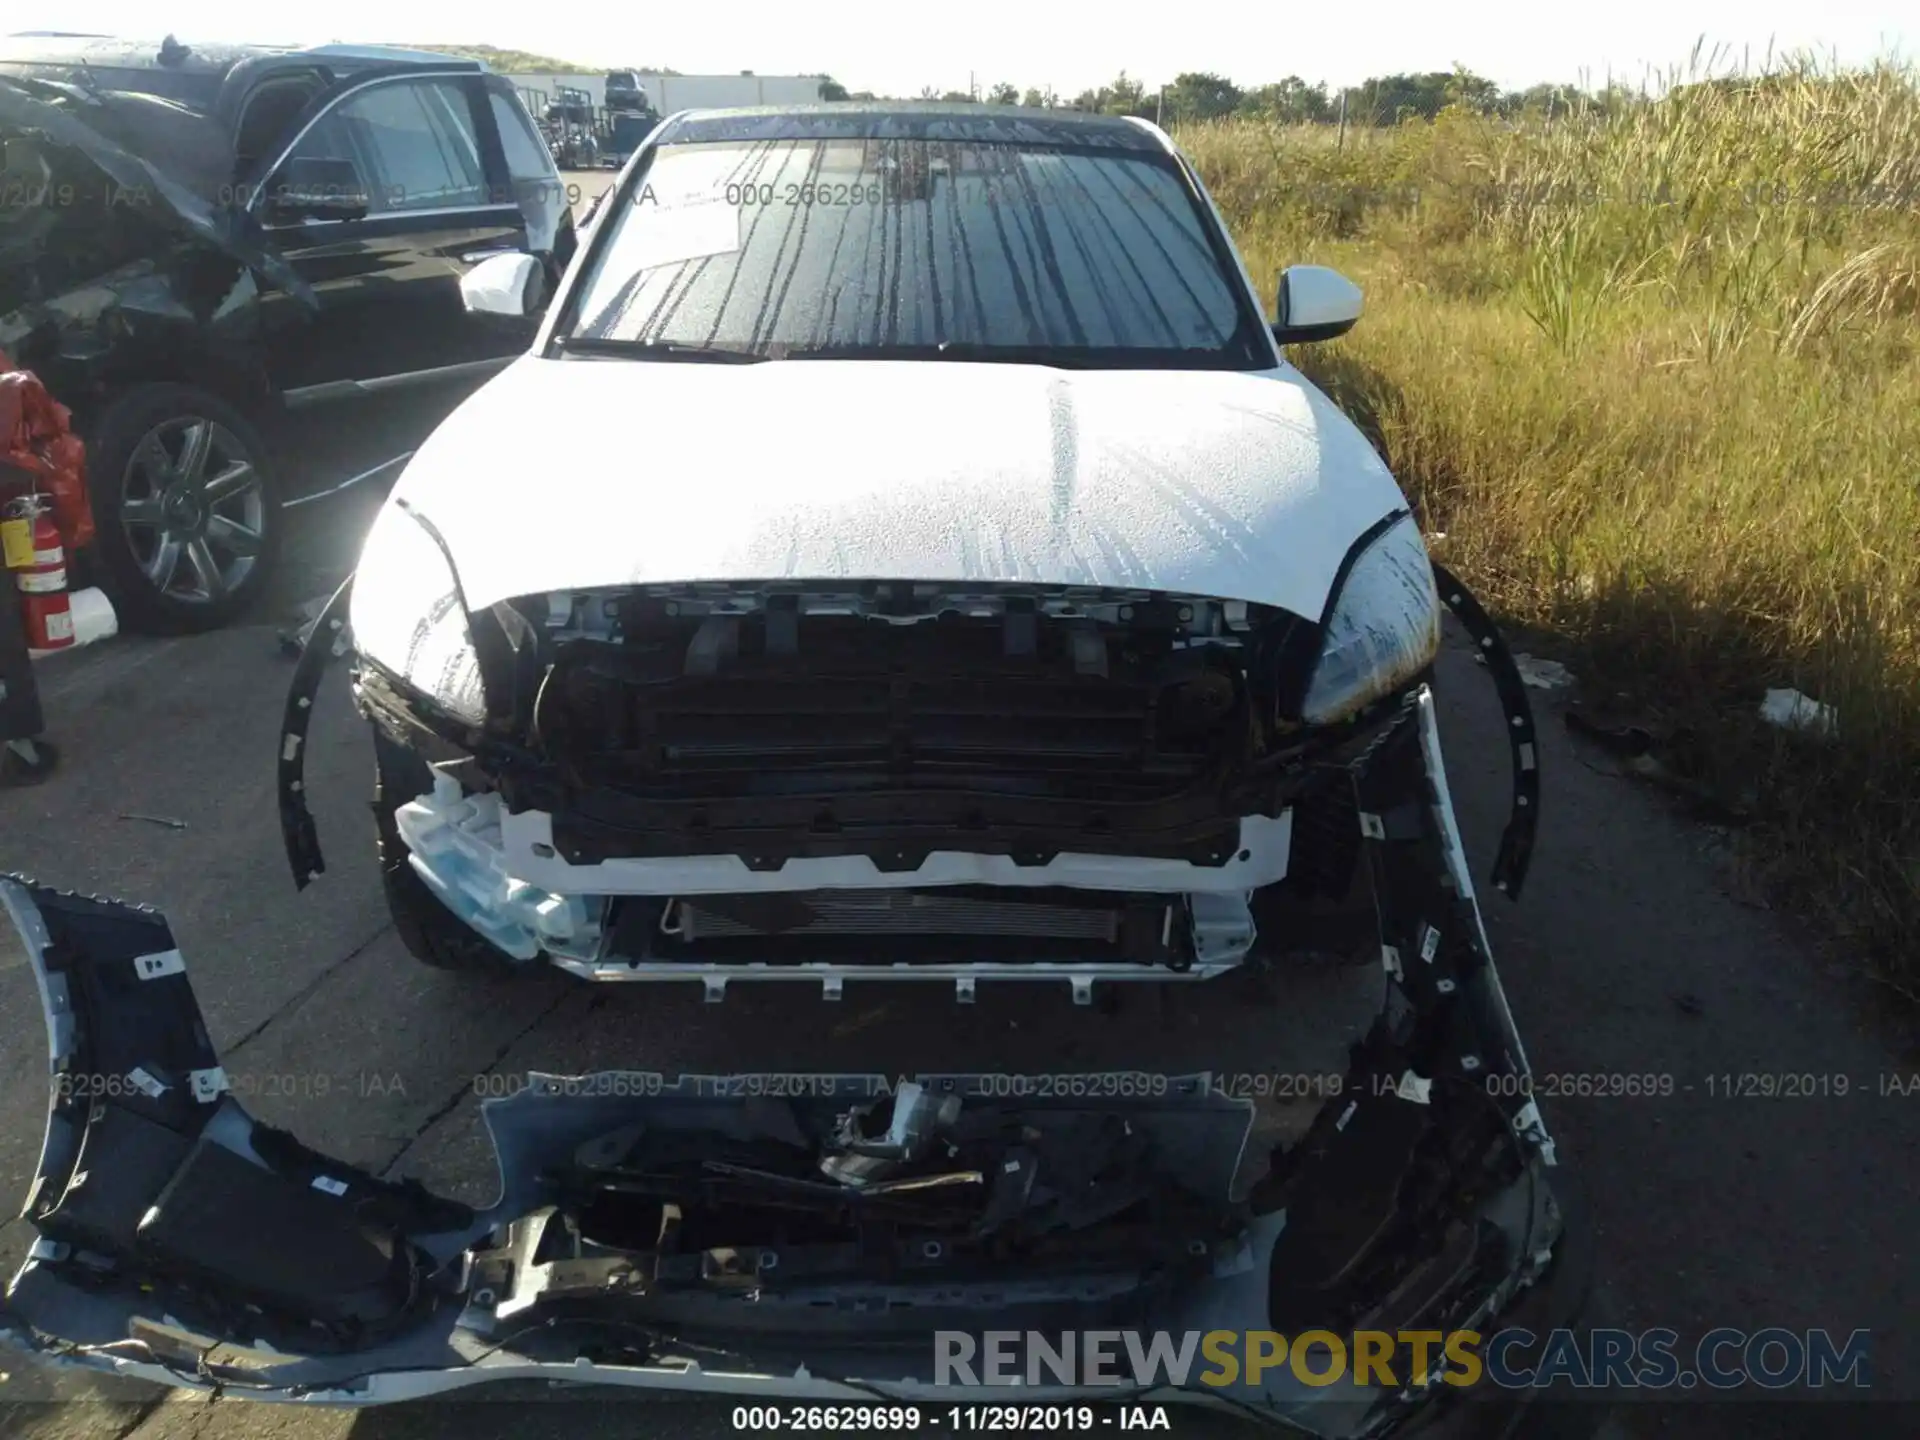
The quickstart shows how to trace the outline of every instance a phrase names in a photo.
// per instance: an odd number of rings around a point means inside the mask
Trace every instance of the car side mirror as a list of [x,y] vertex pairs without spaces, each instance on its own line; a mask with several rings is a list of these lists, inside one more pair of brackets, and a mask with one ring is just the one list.
[[469,313],[525,318],[538,314],[547,302],[545,269],[535,256],[524,253],[507,253],[488,257],[463,274],[460,283],[462,302]]
[[1316,265],[1296,265],[1287,268],[1279,277],[1276,318],[1272,328],[1275,339],[1284,345],[1316,342],[1338,337],[1351,329],[1363,313],[1363,295],[1359,287],[1333,268]]
[[267,184],[264,214],[269,223],[286,223],[299,220],[350,220],[364,218],[372,207],[369,190],[355,163],[350,159],[295,157],[289,159]]

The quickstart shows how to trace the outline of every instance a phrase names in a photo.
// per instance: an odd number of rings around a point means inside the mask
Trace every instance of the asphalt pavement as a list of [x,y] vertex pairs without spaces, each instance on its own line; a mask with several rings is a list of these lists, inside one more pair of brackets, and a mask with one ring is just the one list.
[[[838,1004],[799,984],[737,985],[715,1006],[694,985],[585,987],[554,973],[505,983],[456,978],[418,967],[399,946],[380,901],[368,815],[371,745],[337,673],[318,702],[306,771],[329,870],[297,894],[281,851],[273,784],[279,714],[290,669],[275,632],[348,571],[377,495],[351,495],[299,513],[282,585],[249,620],[217,634],[161,640],[121,638],[42,665],[43,701],[65,765],[44,787],[0,793],[0,867],[70,888],[154,904],[169,915],[228,1075],[254,1112],[337,1157],[484,1204],[495,1192],[477,1101],[528,1070],[709,1072],[1150,1070],[1300,1073],[1343,1069],[1341,1049],[1378,1003],[1379,977],[1348,972],[1125,989],[1117,1006],[1075,1007],[1064,985],[982,985],[977,1005],[958,1008],[945,985],[850,984]],[[1583,1177],[1600,1243],[1603,1301],[1616,1323],[1696,1333],[1718,1325],[1872,1331],[1872,1397],[1918,1401],[1920,1097],[1881,1092],[1920,1068],[1885,999],[1742,892],[1724,837],[1692,822],[1569,738],[1557,717],[1560,695],[1540,692],[1544,805],[1536,865],[1522,902],[1486,901],[1495,953],[1537,1076],[1556,1077],[1543,1108],[1565,1161]],[[0,1432],[52,1435],[367,1437],[730,1433],[730,1406],[696,1401],[611,1401],[570,1391],[354,1411],[206,1401],[44,1369],[0,1352]],[[1481,875],[1507,806],[1507,750],[1490,685],[1456,635],[1440,666],[1441,715],[1453,789]],[[46,1102],[44,1033],[30,973],[10,932],[0,936],[0,1193],[23,1196],[37,1156]],[[1845,1418],[1803,1396],[1747,1407],[1690,1394],[1684,1407],[1625,1405],[1614,1432],[1751,1439],[1914,1433],[1913,1411],[1890,1403]],[[1740,1076],[1846,1077],[1788,1098],[1748,1094]],[[1652,1076],[1669,1095],[1580,1094],[1616,1075]],[[11,1273],[31,1236],[19,1220],[0,1225],[0,1267]],[[1261,1124],[1275,1134],[1305,1123],[1304,1111],[1266,1106]]]

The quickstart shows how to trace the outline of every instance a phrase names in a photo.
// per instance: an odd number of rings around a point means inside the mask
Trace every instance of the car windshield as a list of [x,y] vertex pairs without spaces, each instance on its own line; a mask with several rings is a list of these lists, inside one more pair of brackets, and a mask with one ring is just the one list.
[[697,348],[771,358],[937,358],[1021,361],[1089,367],[1263,368],[1272,362],[1257,345],[1257,322],[1180,171],[1169,155],[918,139],[835,138],[663,145],[631,193],[557,335],[562,348],[682,356]]

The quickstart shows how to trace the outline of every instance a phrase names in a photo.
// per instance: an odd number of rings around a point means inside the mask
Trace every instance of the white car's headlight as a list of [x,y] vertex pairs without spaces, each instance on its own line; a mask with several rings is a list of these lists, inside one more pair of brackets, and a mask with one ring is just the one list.
[[457,717],[477,724],[486,718],[485,696],[478,662],[450,565],[432,536],[408,513],[389,502],[378,513],[360,556],[350,607],[350,623],[356,649]]
[[1408,515],[1381,532],[1362,552],[1347,573],[1334,600],[1323,646],[1302,707],[1302,719],[1311,724],[1324,724],[1344,718],[1362,706],[1394,690],[1429,664],[1438,650],[1441,636],[1440,608],[1430,560],[1414,516]]

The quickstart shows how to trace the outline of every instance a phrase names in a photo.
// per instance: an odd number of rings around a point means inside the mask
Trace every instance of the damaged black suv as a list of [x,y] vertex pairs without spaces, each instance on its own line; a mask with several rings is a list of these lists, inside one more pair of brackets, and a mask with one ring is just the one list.
[[444,390],[448,403],[528,347],[532,323],[472,315],[461,305],[460,277],[485,258],[510,251],[534,255],[551,285],[574,252],[572,213],[547,150],[511,85],[476,62],[422,52],[341,46],[294,49],[21,35],[0,42],[0,353],[37,373],[74,414],[86,441],[100,576],[129,626],[176,631],[212,628],[236,615],[264,585],[281,540],[284,482],[284,418],[303,407],[416,388]]

